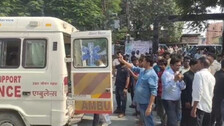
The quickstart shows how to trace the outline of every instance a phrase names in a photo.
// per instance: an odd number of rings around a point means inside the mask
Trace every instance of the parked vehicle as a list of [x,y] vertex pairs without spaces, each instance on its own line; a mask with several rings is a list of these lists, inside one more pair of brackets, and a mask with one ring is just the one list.
[[[75,27],[68,23],[59,19],[50,17],[0,17],[0,102],[0,119],[1,125],[23,126],[40,125],[62,126],[68,123],[74,113],[112,113],[113,109],[112,88],[112,55],[111,47],[112,43],[111,36],[111,31],[78,31]],[[68,81],[71,80],[71,97],[68,96]]]
[[219,54],[221,54],[222,50],[222,46],[220,45],[195,45],[191,47],[191,49],[187,52],[187,56],[188,55],[192,57],[196,54],[198,50],[203,50],[207,53],[214,53],[218,55]]

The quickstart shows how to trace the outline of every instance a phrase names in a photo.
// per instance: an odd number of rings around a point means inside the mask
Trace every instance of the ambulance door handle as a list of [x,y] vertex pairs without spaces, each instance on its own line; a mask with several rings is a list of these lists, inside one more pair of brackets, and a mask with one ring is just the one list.
[[27,91],[29,92],[24,91],[22,92],[23,96],[30,96],[31,92]]
[[110,88],[106,88],[106,92],[110,92],[112,90]]

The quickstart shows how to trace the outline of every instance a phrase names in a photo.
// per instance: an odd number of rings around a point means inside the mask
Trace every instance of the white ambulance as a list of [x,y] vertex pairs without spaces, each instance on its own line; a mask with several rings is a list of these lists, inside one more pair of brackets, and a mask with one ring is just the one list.
[[[42,125],[61,126],[67,124],[74,113],[112,113],[113,109],[112,86],[112,60],[111,47],[112,43],[111,36],[111,31],[87,31],[83,32],[79,31],[74,27],[68,23],[59,19],[50,17],[0,17],[0,126],[19,126]],[[68,87],[71,87],[71,97],[68,97]],[[69,86],[68,82],[71,82]]]

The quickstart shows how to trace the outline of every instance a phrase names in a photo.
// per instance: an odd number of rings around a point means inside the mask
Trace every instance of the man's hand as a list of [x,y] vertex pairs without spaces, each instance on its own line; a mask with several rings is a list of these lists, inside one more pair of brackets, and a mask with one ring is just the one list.
[[123,57],[119,52],[118,56],[118,60],[123,63],[124,61]]
[[122,91],[126,94],[127,94],[128,90],[126,88]]
[[184,77],[181,73],[177,74],[176,74],[174,78],[175,83],[177,81],[182,81]]
[[147,116],[151,115],[152,109],[152,107],[150,106],[146,109],[145,114]]
[[196,118],[197,114],[196,116],[197,110],[198,109],[194,108],[191,110],[191,116],[194,118]]

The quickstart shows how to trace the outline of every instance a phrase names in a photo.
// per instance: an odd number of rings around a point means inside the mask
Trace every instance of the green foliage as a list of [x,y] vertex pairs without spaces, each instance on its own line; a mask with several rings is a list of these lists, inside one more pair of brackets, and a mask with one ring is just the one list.
[[[131,9],[131,19],[134,23],[134,30],[140,32],[140,39],[150,39],[153,37],[149,37],[153,35],[151,26],[156,22],[159,22],[160,26],[168,30],[167,32],[171,34],[169,35],[174,35],[175,33],[175,27],[173,24],[173,22],[169,22],[167,19],[168,16],[180,13],[180,10],[178,9],[174,0],[132,0],[131,3],[132,8]],[[175,40],[179,39],[179,36],[171,36],[173,37],[178,37],[174,39],[171,40]],[[162,33],[158,36],[163,36]],[[180,32],[181,33],[180,29],[178,32],[179,33]]]
[[175,0],[177,4],[181,11],[181,14],[202,14],[207,12],[206,8],[209,7],[216,7],[218,5],[222,7],[224,7],[224,1],[222,0]]
[[[121,1],[122,0],[1,0],[0,3],[1,8],[0,9],[0,16],[50,16],[59,18],[68,22],[72,24],[78,28],[80,30],[95,30],[104,28],[105,22],[110,22],[106,20],[110,19],[110,15],[113,13],[118,13],[121,9],[119,5]],[[106,23],[106,26],[110,24]],[[105,27],[108,28],[110,27]]]
[[128,32],[128,31],[127,27],[124,27],[118,31],[114,31],[112,35],[113,40],[112,38],[113,42],[113,43],[117,43],[118,41],[118,44],[120,40],[125,40],[126,39],[126,35]]

